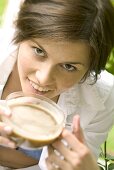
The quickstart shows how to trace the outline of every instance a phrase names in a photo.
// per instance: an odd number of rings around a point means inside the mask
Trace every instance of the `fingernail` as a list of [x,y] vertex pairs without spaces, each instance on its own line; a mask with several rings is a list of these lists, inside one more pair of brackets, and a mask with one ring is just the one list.
[[4,111],[5,115],[10,116],[11,114],[11,110],[10,109],[6,109],[5,107]]
[[5,107],[0,105],[0,110],[2,114],[3,111],[3,114],[7,115],[5,116],[10,116],[11,115],[11,111],[10,108],[6,107],[8,106]]
[[12,128],[9,126],[5,126],[4,129],[7,133],[11,133],[12,132]]

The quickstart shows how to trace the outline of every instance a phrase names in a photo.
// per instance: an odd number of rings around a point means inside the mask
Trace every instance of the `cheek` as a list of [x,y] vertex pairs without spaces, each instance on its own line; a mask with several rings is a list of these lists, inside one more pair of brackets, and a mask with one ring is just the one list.
[[27,59],[25,59],[27,58],[21,55],[19,55],[18,58],[18,69],[20,77],[24,74],[26,74],[28,72],[28,68],[29,64]]
[[65,90],[69,88],[70,88],[76,84],[78,84],[84,76],[86,72],[80,72],[82,73],[77,73],[76,75],[70,76],[66,76],[65,78],[65,75],[63,79],[63,76],[60,81],[59,79],[59,85],[61,88],[61,89]]
[[70,88],[75,84],[79,82],[75,77],[75,79],[73,78],[69,78],[69,79],[66,77],[65,77],[60,80],[59,81],[59,85],[60,89],[64,90],[63,91],[69,88]]

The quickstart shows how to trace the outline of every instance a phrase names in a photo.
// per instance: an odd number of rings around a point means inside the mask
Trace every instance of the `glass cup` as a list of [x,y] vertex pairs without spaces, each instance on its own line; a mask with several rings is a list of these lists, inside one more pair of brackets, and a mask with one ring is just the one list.
[[25,94],[22,92],[14,92],[7,96],[6,101],[7,105],[11,110],[12,114],[11,117],[2,116],[2,121],[3,121],[8,125],[12,127],[13,132],[10,137],[13,141],[15,141],[17,145],[17,149],[18,149],[28,155],[36,159],[39,159],[42,151],[42,147],[51,143],[57,138],[58,138],[62,131],[65,125],[65,116],[63,112],[59,106],[48,98],[39,95],[29,94]]

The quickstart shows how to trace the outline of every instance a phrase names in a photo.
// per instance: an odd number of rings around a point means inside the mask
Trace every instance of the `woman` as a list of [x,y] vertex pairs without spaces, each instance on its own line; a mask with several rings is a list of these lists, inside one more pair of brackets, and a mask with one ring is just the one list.
[[[1,99],[5,99],[8,94],[15,91],[31,92],[33,93],[42,95],[49,98],[61,106],[61,107],[67,115],[66,126],[70,131],[65,129],[58,140],[50,146],[43,149],[40,161],[27,156],[19,151],[15,150],[15,144],[7,138],[0,136],[0,143],[10,147],[0,147],[0,153],[1,165],[13,168],[22,168],[31,166],[31,169],[36,168],[32,166],[35,165],[39,162],[40,168],[43,170],[47,169],[52,170],[58,169],[75,170],[91,170],[89,169],[96,170],[98,169],[94,155],[98,159],[100,145],[105,141],[109,130],[113,124],[114,108],[113,104],[114,96],[114,79],[112,75],[104,71],[108,57],[114,45],[114,19],[114,10],[109,0],[84,0],[86,1],[78,0],[79,1],[73,0],[25,0],[20,10],[16,23],[16,32],[13,40],[17,47],[16,51],[9,56],[2,64],[0,70],[1,78],[0,82],[3,87],[1,90]],[[4,131],[7,134],[11,133],[11,128],[1,122],[1,135]],[[1,109],[1,114],[12,114],[2,109]]]

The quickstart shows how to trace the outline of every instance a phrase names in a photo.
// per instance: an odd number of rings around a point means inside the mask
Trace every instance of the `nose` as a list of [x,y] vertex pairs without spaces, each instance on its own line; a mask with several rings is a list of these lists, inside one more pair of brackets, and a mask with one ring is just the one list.
[[44,86],[52,85],[55,81],[55,74],[53,69],[51,68],[43,68],[36,71],[36,77],[39,85]]

